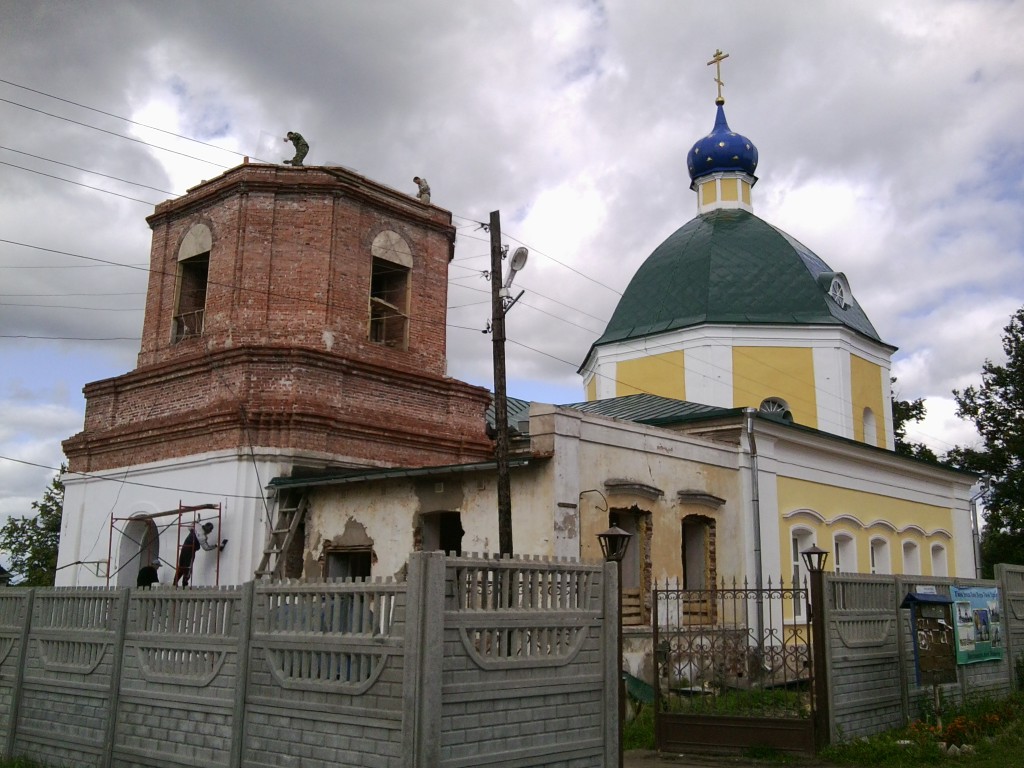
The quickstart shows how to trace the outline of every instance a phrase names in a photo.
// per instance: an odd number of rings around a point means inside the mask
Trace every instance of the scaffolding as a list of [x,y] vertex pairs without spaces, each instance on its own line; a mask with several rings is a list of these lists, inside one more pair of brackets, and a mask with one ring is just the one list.
[[[145,537],[140,541],[135,541],[139,548],[132,558],[118,567],[116,571],[112,569],[113,561],[113,542],[115,529],[124,537],[128,536],[125,529],[130,522],[148,521],[153,522],[157,519],[173,518],[157,530],[157,539],[165,531],[172,528],[175,530],[176,543],[173,560],[169,562],[165,557],[159,557],[158,561],[176,570],[183,541],[183,531],[186,538],[189,529],[200,526],[206,522],[214,522],[218,536],[222,535],[222,504],[218,503],[214,504],[184,505],[179,502],[179,508],[162,512],[137,514],[125,517],[111,516],[108,540],[108,552],[106,564],[106,585],[110,586],[111,578],[127,566],[142,554]],[[217,546],[214,550],[216,554],[214,586],[219,586],[221,547]],[[203,515],[206,510],[214,514]],[[122,523],[124,527],[119,527],[117,523]]]

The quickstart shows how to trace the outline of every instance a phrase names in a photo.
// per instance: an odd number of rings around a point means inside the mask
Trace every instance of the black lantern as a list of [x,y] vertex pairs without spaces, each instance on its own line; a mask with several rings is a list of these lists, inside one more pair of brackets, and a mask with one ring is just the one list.
[[825,569],[825,565],[829,555],[828,551],[814,545],[807,549],[802,551],[801,554],[805,566],[810,573],[822,573]]
[[625,555],[630,540],[633,535],[615,526],[613,526],[602,533],[597,534],[604,558],[608,562],[621,562]]

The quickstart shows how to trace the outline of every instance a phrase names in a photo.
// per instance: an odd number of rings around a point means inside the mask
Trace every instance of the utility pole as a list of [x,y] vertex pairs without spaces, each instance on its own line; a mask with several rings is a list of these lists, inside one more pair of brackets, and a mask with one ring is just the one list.
[[509,437],[507,407],[505,359],[505,307],[503,298],[502,253],[499,211],[491,211],[490,216],[491,270],[490,274],[492,305],[491,327],[494,375],[494,399],[496,436],[495,449],[497,468],[497,492],[499,543],[500,555],[513,556],[513,549],[509,468]]

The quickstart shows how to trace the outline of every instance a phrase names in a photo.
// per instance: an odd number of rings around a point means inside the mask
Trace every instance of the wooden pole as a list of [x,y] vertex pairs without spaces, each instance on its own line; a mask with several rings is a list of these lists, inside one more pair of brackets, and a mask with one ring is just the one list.
[[509,467],[509,437],[507,407],[505,359],[505,307],[500,293],[503,284],[500,212],[494,210],[490,214],[491,272],[492,318],[491,323],[494,378],[494,398],[496,435],[495,452],[497,467],[497,491],[499,546],[500,555],[513,556],[513,548]]

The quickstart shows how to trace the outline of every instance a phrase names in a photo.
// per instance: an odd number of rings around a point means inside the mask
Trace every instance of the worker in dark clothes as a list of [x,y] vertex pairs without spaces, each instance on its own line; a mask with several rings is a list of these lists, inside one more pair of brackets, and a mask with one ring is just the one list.
[[160,582],[157,570],[160,564],[158,561],[140,568],[137,579],[137,587],[149,587]]
[[206,551],[217,549],[223,550],[226,539],[220,544],[209,542],[208,537],[214,527],[212,523],[206,522],[201,526],[201,531],[197,533],[194,525],[190,527],[189,533],[180,549],[173,585],[177,586],[180,580],[183,587],[187,587],[191,576],[192,566],[196,552],[201,548]]

